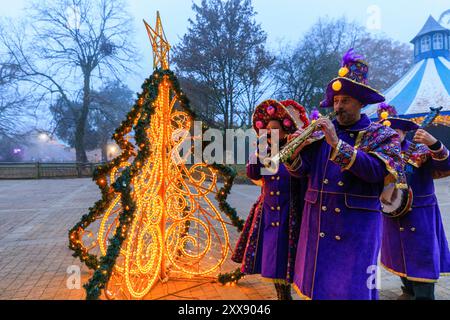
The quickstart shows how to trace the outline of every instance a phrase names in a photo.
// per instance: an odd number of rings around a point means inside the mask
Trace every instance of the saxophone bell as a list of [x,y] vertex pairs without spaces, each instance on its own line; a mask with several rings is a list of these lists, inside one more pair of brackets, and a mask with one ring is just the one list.
[[279,167],[280,163],[279,154],[276,155],[272,157],[266,157],[262,162],[264,169],[266,169],[268,173],[272,175],[278,172]]

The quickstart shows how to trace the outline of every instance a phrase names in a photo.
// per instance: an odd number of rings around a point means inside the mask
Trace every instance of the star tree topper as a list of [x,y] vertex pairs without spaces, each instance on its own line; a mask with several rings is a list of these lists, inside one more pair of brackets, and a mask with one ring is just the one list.
[[149,37],[152,45],[153,51],[153,59],[154,69],[160,68],[165,70],[169,68],[169,61],[170,45],[165,35],[161,20],[159,10],[157,13],[156,26],[154,29],[143,19]]

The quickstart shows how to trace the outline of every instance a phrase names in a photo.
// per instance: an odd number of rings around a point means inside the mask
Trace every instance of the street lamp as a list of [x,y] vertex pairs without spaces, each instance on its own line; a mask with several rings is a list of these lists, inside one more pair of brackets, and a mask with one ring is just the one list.
[[48,141],[49,137],[46,133],[41,133],[38,135],[38,139],[42,142],[44,142]]
[[109,154],[108,158],[111,159],[112,159],[114,155],[115,155],[118,150],[117,146],[113,145],[109,145],[108,148],[108,154]]

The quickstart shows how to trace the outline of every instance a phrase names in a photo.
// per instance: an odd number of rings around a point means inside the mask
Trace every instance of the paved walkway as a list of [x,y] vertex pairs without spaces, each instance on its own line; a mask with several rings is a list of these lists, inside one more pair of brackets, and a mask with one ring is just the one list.
[[[90,179],[76,179],[72,180],[54,180],[0,181],[0,299],[84,299],[84,289],[68,289],[67,284],[73,268],[81,268],[81,283],[85,283],[92,273],[76,259],[71,256],[71,252],[67,247],[67,232],[99,197],[99,191]],[[261,281],[260,276],[248,276],[236,286],[221,286],[212,279],[192,280],[188,281],[172,280],[164,284],[159,284],[148,298],[155,299],[229,299],[258,300],[275,299],[276,295],[272,285]],[[245,218],[260,189],[254,186],[236,185],[230,197],[230,203],[237,208],[239,213]],[[437,193],[444,218],[444,226],[450,236],[450,179],[444,179],[437,182]],[[395,299],[400,292],[400,282],[397,278],[383,271],[382,282],[381,299]],[[437,299],[450,300],[450,277],[441,279],[436,289]],[[230,270],[238,266],[229,261],[224,268]],[[237,232],[230,230],[233,245],[236,240]],[[294,299],[300,299],[295,294]]]

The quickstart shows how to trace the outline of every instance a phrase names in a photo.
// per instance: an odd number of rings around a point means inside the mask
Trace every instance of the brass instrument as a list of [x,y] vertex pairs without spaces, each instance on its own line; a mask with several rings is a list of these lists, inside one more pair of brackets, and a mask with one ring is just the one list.
[[[301,134],[293,139],[289,142],[281,149],[279,153],[272,157],[264,159],[262,163],[267,168],[271,168],[271,164],[276,164],[276,168],[280,162],[283,163],[289,161],[296,149],[306,141],[312,134],[320,129],[317,124],[317,122],[314,122],[307,127]],[[337,116],[337,112],[333,112],[320,118],[325,118],[327,119],[332,120]]]

